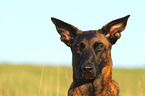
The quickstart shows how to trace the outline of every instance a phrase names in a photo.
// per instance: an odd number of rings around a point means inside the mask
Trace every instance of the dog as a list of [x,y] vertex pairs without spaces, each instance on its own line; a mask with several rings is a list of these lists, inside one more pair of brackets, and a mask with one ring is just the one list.
[[117,40],[121,37],[121,33],[126,27],[128,19],[131,15],[127,15],[127,16],[114,20],[110,22],[101,28],[102,29],[96,30],[82,31],[80,30],[76,27],[70,24],[60,20],[53,17],[51,17],[52,22],[53,22],[58,32],[61,36],[60,38],[62,42],[64,42],[71,49],[72,53],[72,57],[73,75],[73,81],[68,91],[68,96],[119,96],[119,86],[116,81],[112,79],[112,68],[111,49],[112,45],[116,43]]

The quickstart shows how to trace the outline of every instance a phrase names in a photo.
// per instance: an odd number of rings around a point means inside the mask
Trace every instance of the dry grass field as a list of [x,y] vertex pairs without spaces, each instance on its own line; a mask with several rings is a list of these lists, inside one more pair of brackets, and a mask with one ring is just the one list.
[[[20,65],[4,64],[0,64],[0,96],[67,96],[67,91],[72,81],[72,72],[71,67],[62,67],[43,66],[35,66],[30,64]],[[123,96],[145,96],[145,69],[114,69],[113,72],[113,78],[119,83],[120,89],[120,95]]]

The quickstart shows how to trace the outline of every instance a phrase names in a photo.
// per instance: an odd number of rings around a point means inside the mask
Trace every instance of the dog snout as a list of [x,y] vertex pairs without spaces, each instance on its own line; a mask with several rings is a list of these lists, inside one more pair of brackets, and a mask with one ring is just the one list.
[[81,70],[84,72],[92,72],[94,68],[92,64],[84,64],[81,66]]

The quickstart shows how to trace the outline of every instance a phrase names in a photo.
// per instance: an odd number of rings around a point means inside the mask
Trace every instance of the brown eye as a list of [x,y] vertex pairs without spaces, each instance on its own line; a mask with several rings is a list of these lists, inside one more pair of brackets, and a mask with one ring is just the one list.
[[76,50],[80,50],[81,49],[80,46],[76,46],[75,48]]
[[103,45],[101,44],[100,44],[95,48],[100,49],[101,49]]
[[79,44],[75,46],[75,50],[78,51],[82,52],[85,47],[86,46],[82,43]]
[[94,45],[94,49],[99,51],[100,50],[102,49],[103,45],[102,43],[97,43],[97,41]]

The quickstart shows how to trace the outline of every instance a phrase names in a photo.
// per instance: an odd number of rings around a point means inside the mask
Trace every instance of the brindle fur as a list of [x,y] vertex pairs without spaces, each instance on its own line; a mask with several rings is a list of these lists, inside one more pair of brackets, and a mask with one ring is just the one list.
[[125,29],[127,22],[128,19],[130,15],[129,15],[122,18],[115,20],[112,21],[104,26],[100,29],[98,30],[82,31],[70,24],[64,22],[55,18],[51,18],[56,27],[57,31],[61,35],[61,39],[65,44],[71,48],[72,54],[73,77],[73,81],[70,87],[68,92],[68,96],[119,96],[119,87],[117,83],[112,78],[112,68],[111,49],[112,45],[116,43],[116,42],[120,37],[121,36],[120,32],[121,32]]

